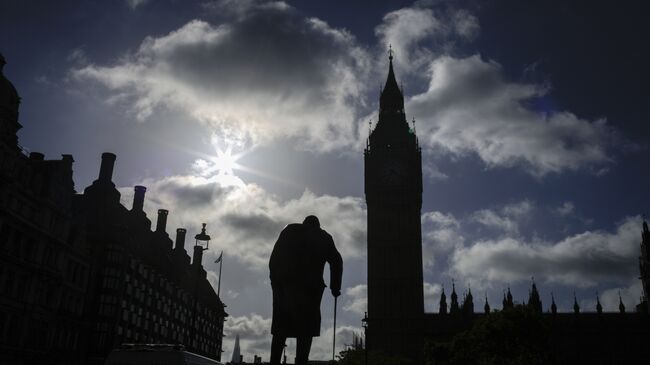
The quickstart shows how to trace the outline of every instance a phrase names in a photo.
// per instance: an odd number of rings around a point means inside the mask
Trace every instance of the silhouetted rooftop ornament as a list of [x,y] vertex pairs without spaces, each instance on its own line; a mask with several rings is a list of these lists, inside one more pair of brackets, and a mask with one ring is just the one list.
[[485,297],[484,312],[487,314],[489,314],[491,309],[489,305],[488,300],[487,294],[486,292]]
[[552,299],[551,310],[552,314],[556,314],[557,312],[557,307],[555,302],[554,299],[553,293],[551,293]]
[[575,315],[580,313],[580,306],[578,305],[576,295],[574,291],[574,303],[573,307]]
[[619,312],[622,314],[624,314],[626,311],[625,305],[623,304],[621,295],[619,290]]
[[473,297],[471,293],[471,288],[468,287],[468,291],[466,295],[464,295],[464,297],[462,307],[463,314],[469,315],[474,313]]
[[201,233],[200,233],[194,236],[196,241],[195,245],[200,247],[202,242],[205,242],[206,246],[205,246],[204,250],[207,250],[209,246],[209,242],[211,238],[210,236],[206,234],[206,223],[202,223],[202,228]]
[[447,314],[447,310],[446,295],[444,290],[444,286],[443,285],[442,290],[439,306],[439,313],[442,314]]
[[596,309],[598,314],[601,314],[602,312],[602,306],[599,300],[599,296],[597,293],[597,302]]
[[532,286],[529,294],[528,305],[529,307],[539,313],[543,312],[542,311],[542,304],[539,293],[536,286],[534,279],[534,277],[531,278],[532,282]]
[[510,308],[510,309],[514,308],[514,304],[513,297],[511,293],[510,287],[508,285],[506,297],[505,298],[504,309],[506,308]]
[[459,312],[460,308],[458,302],[458,298],[457,294],[455,290],[455,283],[453,279],[452,280],[452,286],[451,301],[449,313],[451,314],[455,314]]

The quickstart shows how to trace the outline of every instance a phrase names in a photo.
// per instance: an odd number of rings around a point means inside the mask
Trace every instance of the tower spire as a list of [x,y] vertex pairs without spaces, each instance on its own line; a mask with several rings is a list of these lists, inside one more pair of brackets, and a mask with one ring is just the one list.
[[392,46],[389,49],[389,70],[384,88],[381,93],[380,100],[380,113],[404,113],[404,99],[403,94],[398,85],[393,68],[393,55]]
[[554,296],[552,292],[551,294],[552,298],[551,310],[552,314],[556,314],[557,312],[557,308],[556,304],[554,300]]

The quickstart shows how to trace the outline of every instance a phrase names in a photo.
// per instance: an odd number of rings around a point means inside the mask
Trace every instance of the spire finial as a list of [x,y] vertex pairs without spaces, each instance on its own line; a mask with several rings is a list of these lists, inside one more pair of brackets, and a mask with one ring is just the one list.
[[392,44],[389,44],[389,59],[392,63],[393,57],[393,55]]
[[621,313],[625,313],[625,307],[623,301],[622,303],[622,299],[621,294],[619,289],[618,293],[619,299],[619,312]]

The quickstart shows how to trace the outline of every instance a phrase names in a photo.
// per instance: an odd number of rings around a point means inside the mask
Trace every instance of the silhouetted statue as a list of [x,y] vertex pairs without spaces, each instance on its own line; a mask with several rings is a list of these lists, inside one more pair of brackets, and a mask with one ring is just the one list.
[[275,244],[269,263],[271,284],[273,291],[273,306],[271,364],[280,364],[281,356],[287,337],[297,337],[296,365],[307,364],[312,338],[320,335],[320,303],[325,285],[323,278],[325,262],[329,263],[331,294],[337,298],[340,294],[342,275],[342,259],[334,244],[332,237],[320,227],[319,219],[314,216],[307,216],[302,224],[291,224],[284,228]]

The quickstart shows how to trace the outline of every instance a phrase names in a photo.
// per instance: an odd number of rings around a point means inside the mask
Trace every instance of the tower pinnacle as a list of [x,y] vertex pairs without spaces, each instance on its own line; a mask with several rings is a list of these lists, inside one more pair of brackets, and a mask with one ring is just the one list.
[[396,80],[393,68],[393,53],[392,48],[389,51],[389,70],[386,82],[380,97],[380,113],[404,113],[404,98]]

